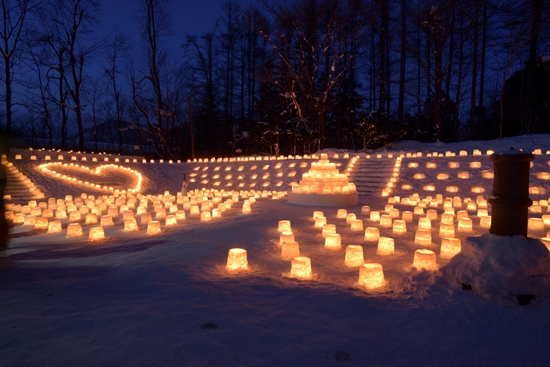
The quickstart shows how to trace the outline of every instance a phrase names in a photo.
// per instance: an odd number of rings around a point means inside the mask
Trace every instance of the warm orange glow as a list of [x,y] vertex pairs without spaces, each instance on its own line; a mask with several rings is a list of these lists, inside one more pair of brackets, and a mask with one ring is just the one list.
[[433,169],[437,167],[437,164],[434,162],[427,162],[426,164],[426,168],[431,169]]
[[369,215],[370,213],[370,206],[362,206],[361,209],[361,214],[365,215]]
[[378,211],[371,211],[370,214],[370,219],[371,221],[375,221],[379,222],[380,220],[380,212]]
[[441,173],[437,174],[436,178],[439,180],[447,180],[449,177],[449,175],[445,173]]
[[402,214],[402,219],[407,223],[412,223],[413,221],[413,213],[410,211],[403,211]]
[[417,215],[424,215],[424,208],[420,206],[415,206],[413,210],[414,210],[414,214]]
[[421,217],[423,218],[419,218],[417,228],[420,229],[431,229],[431,219],[427,217]]
[[396,219],[393,223],[392,233],[397,234],[406,234],[407,232],[406,221],[404,220]]
[[466,233],[472,232],[473,229],[472,224],[472,219],[467,217],[462,217],[458,219],[457,232],[468,232]]
[[474,162],[470,162],[470,168],[480,168],[481,166],[481,162],[475,161]]
[[444,238],[443,237],[441,246],[440,257],[445,259],[449,259],[453,257],[461,251],[461,240],[457,238]]
[[70,223],[67,228],[67,237],[79,237],[83,235],[82,231],[82,227],[80,224],[76,223]]
[[324,247],[330,250],[340,250],[341,248],[341,235],[337,233],[329,233],[325,239],[325,242]]
[[347,210],[345,209],[338,209],[336,217],[342,219],[347,217]]
[[279,233],[286,232],[291,232],[291,225],[290,220],[282,220],[278,222],[278,231]]
[[361,265],[359,275],[358,284],[368,289],[374,289],[379,288],[384,286],[385,284],[383,269],[382,264],[370,263],[365,264]]
[[247,252],[245,249],[239,248],[233,248],[229,250],[227,260],[226,266],[226,270],[231,271],[246,270],[248,269]]
[[314,226],[317,228],[321,228],[327,223],[326,219],[327,218],[323,216],[319,216],[315,218],[315,222]]
[[[212,216],[210,211],[202,211],[200,214],[200,221],[203,222],[208,222],[212,221]],[[243,208],[244,210],[244,207]]]
[[419,270],[421,269],[432,270],[437,270],[436,255],[433,251],[425,249],[419,249],[415,251],[414,257],[413,266]]
[[346,224],[350,225],[352,221],[356,220],[356,214],[354,213],[348,213],[346,216]]
[[421,173],[417,173],[413,175],[414,179],[416,179],[420,180],[425,178],[425,175]]
[[295,242],[295,238],[293,233],[290,231],[285,231],[280,234],[279,245],[280,246],[282,246],[284,243],[288,243]]
[[404,190],[412,190],[412,186],[409,184],[403,184],[401,188]]
[[309,279],[312,277],[312,273],[311,262],[310,258],[302,256],[299,256],[292,259],[290,277],[300,279]]
[[446,189],[446,191],[451,193],[455,193],[459,191],[459,188],[456,186],[447,186]]
[[455,169],[460,167],[460,164],[457,162],[449,162],[448,164],[449,168],[451,168]]
[[472,187],[471,190],[471,192],[476,193],[481,193],[485,192],[485,189],[482,187]]
[[147,224],[147,234],[150,235],[154,235],[159,234],[161,233],[161,229],[160,222],[156,220],[150,220]]
[[57,233],[62,231],[62,227],[61,222],[60,220],[53,220],[48,223],[48,233]]
[[322,234],[323,238],[326,238],[329,233],[336,233],[336,225],[334,224],[325,224],[322,228]]
[[352,220],[350,224],[351,228],[351,231],[363,231],[363,221],[360,219],[355,219],[357,220]]
[[382,215],[380,219],[380,226],[383,228],[392,228],[393,224],[393,218],[388,215]]
[[48,229],[48,218],[44,217],[36,217],[35,220],[34,229],[37,230],[43,230]]
[[415,235],[415,239],[414,243],[418,245],[430,245],[432,242],[431,230],[427,229],[417,229]]
[[108,215],[103,215],[101,216],[100,225],[104,227],[107,226],[114,226],[114,223],[112,217]]
[[450,224],[440,223],[440,227],[439,234],[440,237],[454,237],[455,235],[455,231],[454,224]]
[[284,260],[290,260],[296,257],[300,256],[299,243],[297,242],[283,242],[282,245],[281,254],[281,258]]
[[416,162],[410,162],[408,165],[409,168],[416,168],[418,167],[418,163]]
[[364,261],[363,251],[363,247],[359,245],[348,245],[347,247],[346,245],[345,260],[345,265],[349,267],[356,267],[362,265]]
[[377,254],[383,256],[390,255],[394,254],[394,239],[389,237],[380,237],[378,241]]
[[91,227],[89,231],[89,241],[100,240],[105,238],[104,230],[103,227],[99,226],[100,227]]
[[531,231],[544,231],[545,227],[544,226],[544,222],[542,218],[528,218],[528,230]]

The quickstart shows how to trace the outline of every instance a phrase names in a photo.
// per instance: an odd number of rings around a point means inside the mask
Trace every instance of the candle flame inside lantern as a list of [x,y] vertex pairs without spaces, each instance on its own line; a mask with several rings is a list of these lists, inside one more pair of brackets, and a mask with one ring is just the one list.
[[358,284],[368,289],[374,289],[379,288],[384,286],[385,284],[383,269],[381,264],[371,263],[368,263],[361,265],[359,275]]
[[105,238],[104,231],[103,227],[99,226],[97,227],[91,227],[89,233],[89,240],[91,241],[103,239]]
[[239,248],[233,248],[229,250],[227,260],[226,266],[226,270],[231,271],[246,270],[248,269],[247,252],[245,249]]
[[283,242],[282,245],[281,254],[281,258],[284,260],[290,260],[296,257],[300,257],[299,243],[297,242]]
[[312,275],[311,261],[309,257],[299,256],[292,259],[291,266],[291,270],[290,277],[300,279],[311,279]]
[[331,250],[340,250],[341,248],[341,235],[337,233],[329,233],[325,239],[325,242],[324,247]]
[[346,245],[345,261],[345,265],[349,267],[355,267],[360,266],[364,263],[363,247],[359,245],[348,245],[347,247]]
[[150,235],[154,235],[159,234],[161,233],[161,229],[160,222],[155,220],[150,220],[147,224],[147,234]]
[[377,253],[379,255],[383,256],[390,255],[394,254],[394,240],[393,238],[385,237],[380,237],[378,242]]
[[413,266],[414,267],[420,270],[420,269],[433,270],[437,270],[436,255],[433,251],[426,249],[419,249],[415,251],[414,257]]
[[461,243],[460,239],[456,238],[444,238],[443,237],[441,246],[440,257],[445,259],[449,259],[453,257],[461,251]]

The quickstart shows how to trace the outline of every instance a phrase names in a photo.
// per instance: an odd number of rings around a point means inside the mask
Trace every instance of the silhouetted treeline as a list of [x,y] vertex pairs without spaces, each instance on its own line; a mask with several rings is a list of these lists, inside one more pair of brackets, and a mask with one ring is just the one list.
[[400,139],[449,142],[461,140],[490,139],[520,134],[550,133],[550,94],[549,5],[543,0],[495,1],[422,0],[265,0],[243,7],[235,0],[224,2],[221,17],[206,34],[188,34],[178,49],[167,46],[173,18],[168,0],[135,0],[136,33],[140,41],[119,32],[102,39],[98,30],[112,25],[101,24],[101,10],[97,0],[1,0],[3,12],[0,45],[2,53],[2,127],[36,147],[135,153],[149,156],[179,159],[247,154],[308,154],[323,148],[365,149],[388,145]]

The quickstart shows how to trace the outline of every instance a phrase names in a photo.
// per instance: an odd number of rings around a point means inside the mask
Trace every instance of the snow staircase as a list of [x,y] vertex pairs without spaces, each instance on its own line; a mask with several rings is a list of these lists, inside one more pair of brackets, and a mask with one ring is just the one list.
[[31,180],[22,173],[10,162],[4,162],[6,167],[7,185],[4,194],[4,199],[13,202],[24,203],[34,199],[44,198],[44,194],[39,189],[35,187]]
[[375,196],[380,197],[384,188],[391,179],[396,159],[394,158],[361,158],[356,163],[348,177],[350,182],[354,183],[357,187],[357,191],[360,196]]

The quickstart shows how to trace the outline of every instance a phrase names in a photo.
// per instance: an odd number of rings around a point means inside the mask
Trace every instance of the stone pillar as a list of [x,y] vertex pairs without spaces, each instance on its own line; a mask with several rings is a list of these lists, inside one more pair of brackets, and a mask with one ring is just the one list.
[[492,195],[488,201],[492,207],[492,217],[490,231],[491,234],[506,236],[511,236],[520,235],[527,236],[528,218],[528,208],[532,205],[532,201],[529,197],[529,188],[530,162],[534,160],[534,154],[526,153],[511,148],[509,151],[491,155],[490,158],[494,166],[494,182]]

